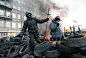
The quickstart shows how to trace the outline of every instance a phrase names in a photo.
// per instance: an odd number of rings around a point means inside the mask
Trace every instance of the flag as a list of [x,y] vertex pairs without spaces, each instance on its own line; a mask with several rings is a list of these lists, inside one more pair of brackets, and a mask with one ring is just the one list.
[[78,23],[77,21],[73,20],[73,22]]

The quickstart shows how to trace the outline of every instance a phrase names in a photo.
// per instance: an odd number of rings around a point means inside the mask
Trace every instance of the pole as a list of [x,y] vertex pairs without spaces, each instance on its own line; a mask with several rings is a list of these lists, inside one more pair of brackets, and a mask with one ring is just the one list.
[[[46,38],[47,32],[47,26],[48,22],[47,21],[46,26],[45,36]],[[48,13],[46,13],[47,15],[47,19],[48,17],[50,14],[49,15],[50,6],[48,9]],[[44,41],[45,41],[45,40],[44,39]]]

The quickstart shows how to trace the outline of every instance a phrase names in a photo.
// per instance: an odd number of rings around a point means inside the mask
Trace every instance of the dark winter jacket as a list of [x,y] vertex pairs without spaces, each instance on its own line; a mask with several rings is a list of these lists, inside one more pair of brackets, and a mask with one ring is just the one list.
[[34,18],[30,19],[32,20],[28,20],[24,21],[24,24],[20,34],[20,36],[24,36],[23,35],[27,28],[28,28],[28,32],[34,32],[38,31],[37,23],[43,23],[48,21],[48,19],[44,19],[42,20]]
[[59,26],[57,26],[57,22],[56,24],[55,19],[53,19],[51,25],[50,23],[50,27],[52,34],[52,38],[57,38],[55,37],[62,38],[62,34],[59,28]]

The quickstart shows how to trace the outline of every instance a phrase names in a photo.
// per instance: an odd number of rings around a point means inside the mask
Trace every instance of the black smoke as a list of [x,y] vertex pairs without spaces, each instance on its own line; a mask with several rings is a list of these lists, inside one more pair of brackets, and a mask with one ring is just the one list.
[[[49,6],[50,8],[50,13],[52,9],[53,11],[53,9],[58,11],[56,12],[58,13],[59,11],[60,15],[59,16],[63,17],[67,16],[69,10],[68,6],[64,6],[62,7],[58,4],[60,3],[55,3],[50,0],[38,0],[38,2],[40,6],[39,7],[39,11],[43,13],[47,13],[48,11]],[[51,14],[52,14],[52,13],[51,12]]]

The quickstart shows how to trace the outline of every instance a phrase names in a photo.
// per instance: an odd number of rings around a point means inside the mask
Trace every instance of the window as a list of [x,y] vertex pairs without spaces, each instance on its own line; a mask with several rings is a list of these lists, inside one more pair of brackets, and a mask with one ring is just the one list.
[[2,0],[1,3],[2,4],[4,5],[4,2]]
[[10,7],[10,4],[8,2],[7,6]]
[[21,28],[21,23],[18,23],[18,28]]
[[0,10],[0,15],[4,15],[4,10]]
[[26,16],[24,16],[24,20],[26,20]]
[[4,21],[2,20],[0,20],[0,27],[3,27],[4,25]]
[[12,28],[16,28],[16,22],[12,22]]
[[10,17],[10,12],[7,11],[6,14],[7,17]]
[[25,5],[26,5],[25,1],[24,4]]
[[16,5],[13,5],[13,8],[16,9]]
[[10,21],[6,21],[6,27],[11,27],[11,25]]
[[20,7],[18,7],[18,10],[20,10]]
[[21,15],[18,14],[18,19],[21,19]]
[[18,3],[20,3],[20,0],[18,0]]
[[15,1],[17,0],[13,0]]
[[14,13],[12,13],[12,17],[15,18],[16,18],[16,14]]
[[26,9],[24,9],[24,12],[26,12]]

